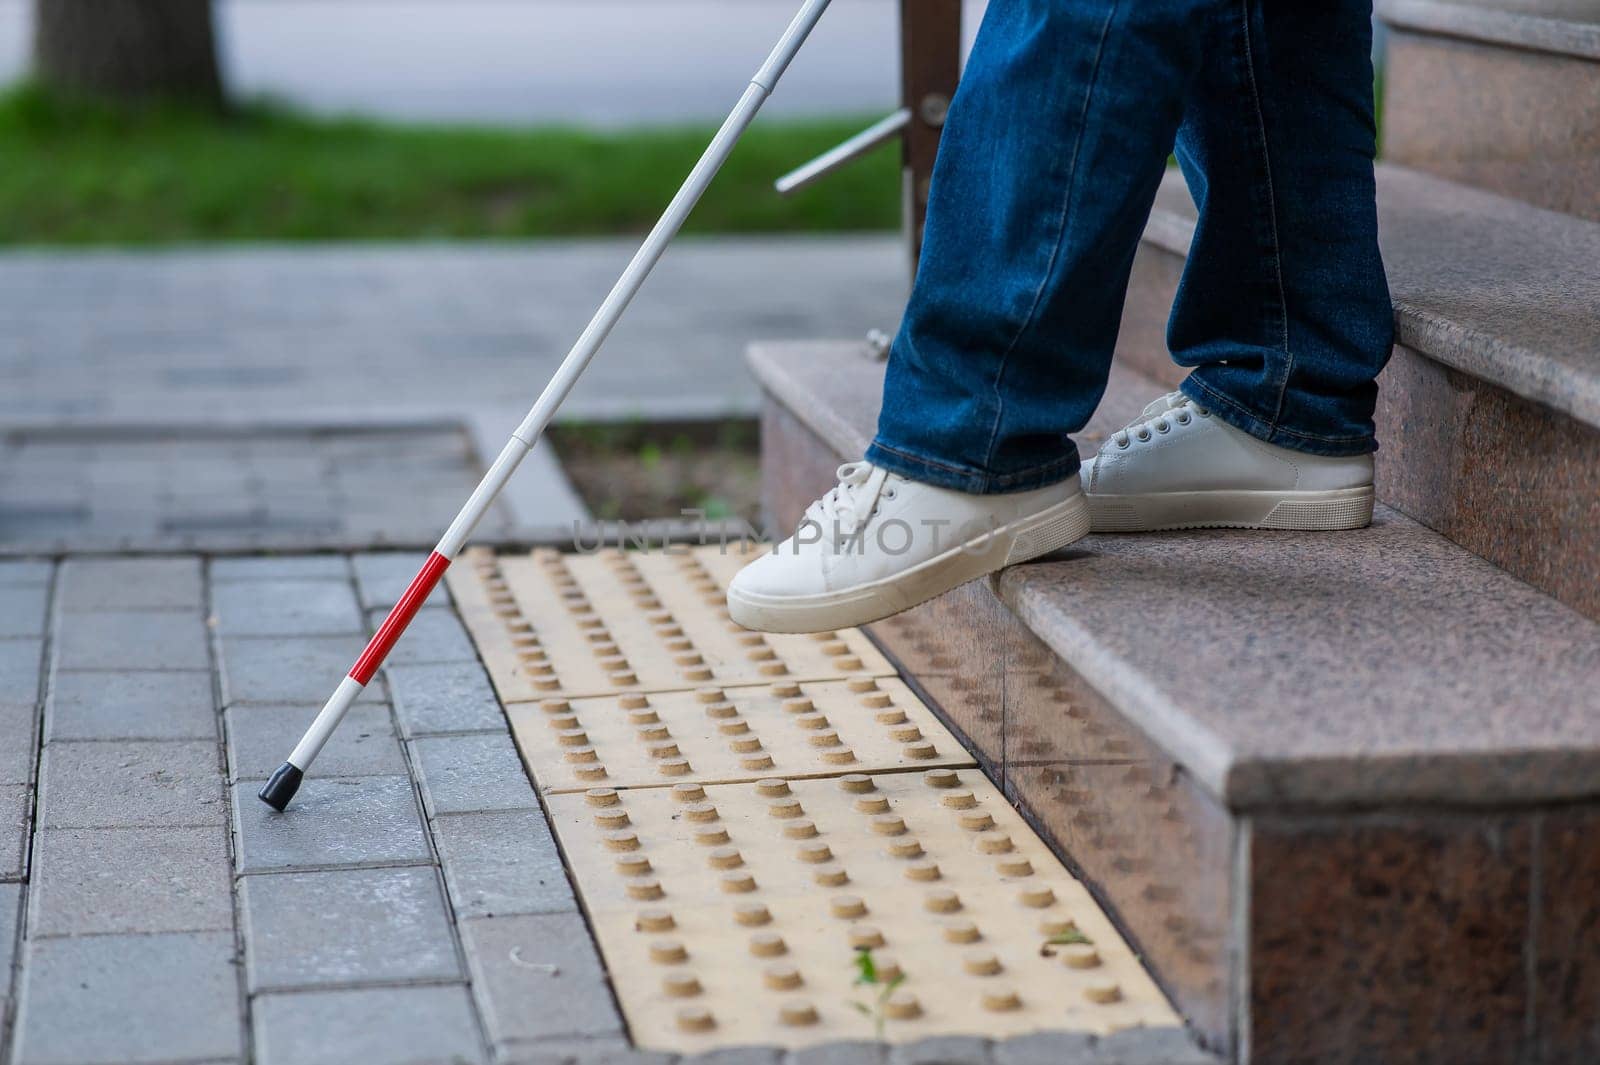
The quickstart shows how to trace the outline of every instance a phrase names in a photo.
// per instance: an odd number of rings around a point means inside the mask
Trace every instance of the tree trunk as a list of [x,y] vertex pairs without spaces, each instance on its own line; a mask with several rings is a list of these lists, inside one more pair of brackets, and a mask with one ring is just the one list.
[[34,74],[47,86],[105,97],[123,99],[161,96],[190,98],[221,104],[222,94],[210,0],[35,0]]

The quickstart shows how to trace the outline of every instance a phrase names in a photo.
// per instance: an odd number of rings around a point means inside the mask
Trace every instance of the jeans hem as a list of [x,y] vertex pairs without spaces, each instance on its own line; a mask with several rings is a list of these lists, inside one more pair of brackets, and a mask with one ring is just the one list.
[[1191,399],[1207,407],[1224,422],[1264,442],[1303,453],[1331,457],[1345,457],[1372,453],[1377,449],[1376,440],[1370,436],[1331,437],[1305,433],[1289,429],[1263,418],[1191,375],[1181,383],[1180,390]]
[[1068,455],[1019,471],[996,473],[968,466],[957,465],[908,452],[876,439],[868,448],[865,457],[869,462],[912,480],[941,488],[977,495],[998,494],[1034,490],[1067,480],[1078,473],[1080,460],[1075,448]]

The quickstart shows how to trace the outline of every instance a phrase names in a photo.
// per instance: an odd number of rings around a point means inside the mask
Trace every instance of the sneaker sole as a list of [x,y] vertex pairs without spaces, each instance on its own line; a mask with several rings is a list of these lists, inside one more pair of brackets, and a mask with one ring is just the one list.
[[1313,492],[1255,491],[1239,490],[1104,496],[1087,495],[1094,532],[1140,532],[1210,528],[1229,528],[1328,531],[1359,529],[1371,524],[1374,504],[1374,491],[1371,485],[1354,488]]
[[732,619],[744,628],[773,633],[812,633],[852,627],[887,618],[994,571],[1054,552],[1084,537],[1090,530],[1090,511],[1084,494],[1075,493],[1072,497],[1031,516],[949,550],[902,573],[848,589],[807,597],[769,597],[728,589],[727,604]]

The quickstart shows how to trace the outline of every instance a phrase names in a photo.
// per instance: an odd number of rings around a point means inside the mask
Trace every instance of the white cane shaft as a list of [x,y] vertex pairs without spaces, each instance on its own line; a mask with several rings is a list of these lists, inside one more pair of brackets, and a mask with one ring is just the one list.
[[307,769],[329,739],[347,711],[364,689],[363,685],[350,676],[346,676],[325,704],[309,728],[290,755],[288,761],[301,770]]

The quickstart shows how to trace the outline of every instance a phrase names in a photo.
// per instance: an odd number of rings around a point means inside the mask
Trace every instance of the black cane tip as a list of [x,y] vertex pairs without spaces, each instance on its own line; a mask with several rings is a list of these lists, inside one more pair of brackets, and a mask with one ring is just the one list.
[[297,791],[303,778],[303,771],[289,762],[284,762],[272,775],[258,793],[258,797],[265,803],[281,813],[285,809]]

